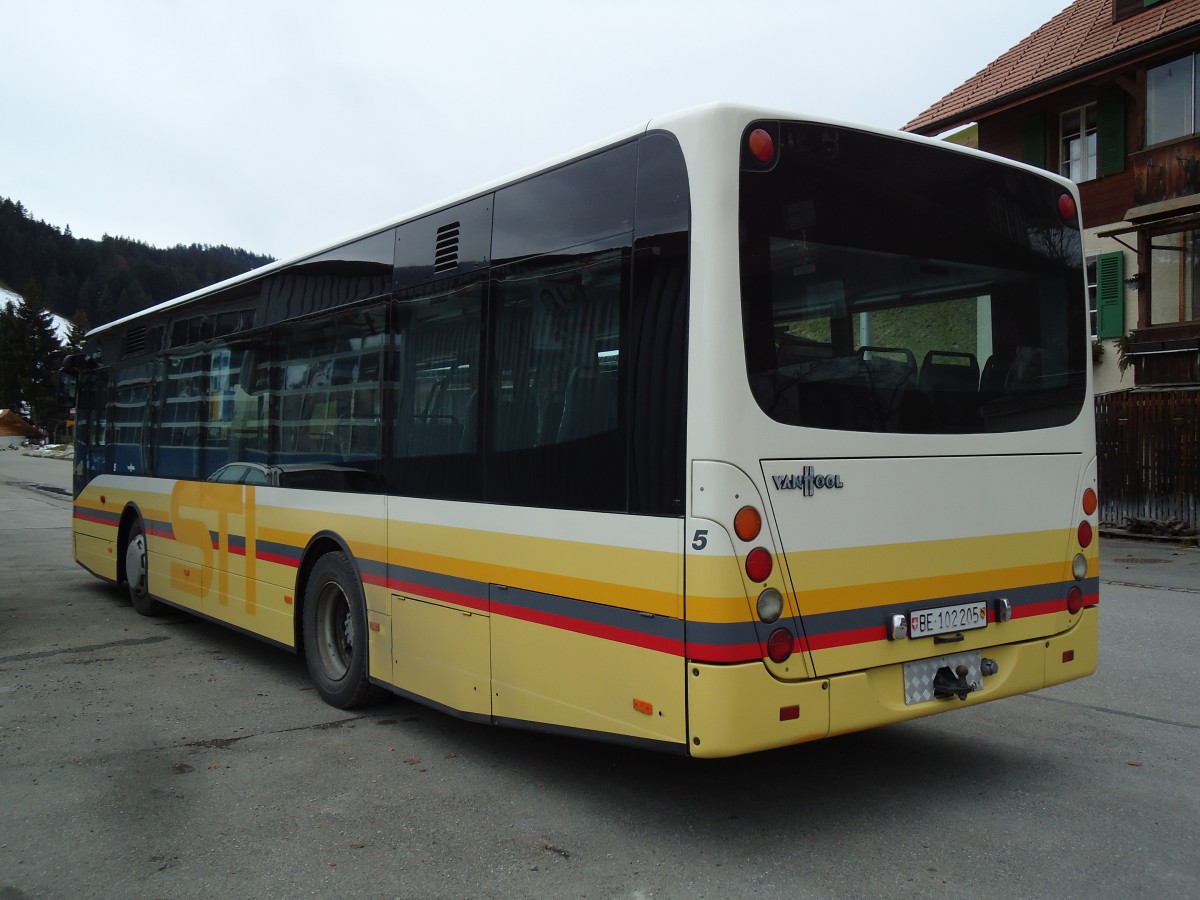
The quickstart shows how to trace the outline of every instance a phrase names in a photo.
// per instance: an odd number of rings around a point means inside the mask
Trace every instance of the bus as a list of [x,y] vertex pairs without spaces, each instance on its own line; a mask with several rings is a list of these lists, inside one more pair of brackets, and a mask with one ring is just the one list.
[[1083,677],[1095,671],[1098,641],[1097,493],[1087,298],[1076,187],[1056,175],[943,142],[764,109],[720,104],[658,118],[606,141],[294,259],[278,262],[96,328],[63,372],[76,391],[73,556],[86,571],[125,588],[140,614],[177,607],[301,654],[323,700],[349,709],[391,692],[462,718],[715,758],[766,750],[963,708]]

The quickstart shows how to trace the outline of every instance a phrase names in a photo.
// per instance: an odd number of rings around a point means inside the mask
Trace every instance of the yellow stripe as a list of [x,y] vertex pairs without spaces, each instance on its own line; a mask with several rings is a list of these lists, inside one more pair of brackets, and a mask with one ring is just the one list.
[[[1069,531],[1052,531],[818,551],[789,553],[785,558],[804,613],[819,613],[868,607],[887,602],[898,602],[1052,583],[1069,578]],[[863,578],[875,574],[885,576],[872,581]]]

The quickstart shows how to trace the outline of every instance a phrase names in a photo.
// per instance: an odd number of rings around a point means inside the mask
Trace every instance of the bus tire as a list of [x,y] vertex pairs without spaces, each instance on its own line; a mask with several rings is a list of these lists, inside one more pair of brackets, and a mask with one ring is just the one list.
[[342,552],[331,552],[319,557],[307,581],[304,594],[303,623],[304,650],[310,676],[320,696],[332,706],[346,710],[375,700],[378,691],[369,682],[368,655],[368,634],[362,585],[354,568]]
[[142,616],[157,616],[162,610],[161,604],[151,596],[148,590],[148,553],[144,527],[139,517],[133,521],[125,546],[124,556],[125,580],[132,606]]

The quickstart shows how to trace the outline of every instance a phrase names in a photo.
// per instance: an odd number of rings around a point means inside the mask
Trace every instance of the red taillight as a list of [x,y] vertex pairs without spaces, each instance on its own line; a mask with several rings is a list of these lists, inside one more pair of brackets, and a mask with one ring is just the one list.
[[754,540],[761,531],[762,519],[758,511],[753,506],[745,506],[740,509],[734,519],[734,532],[741,541],[746,542]]
[[1089,516],[1096,512],[1098,505],[1098,500],[1096,492],[1091,488],[1087,488],[1084,493],[1082,500],[1082,507],[1085,514]]
[[1090,546],[1093,538],[1093,529],[1089,522],[1085,521],[1080,521],[1077,531],[1077,537],[1079,545],[1085,549]]
[[758,583],[765,582],[772,572],[773,562],[770,553],[762,547],[756,547],[748,554],[745,564],[746,573],[751,580]]
[[769,635],[767,644],[768,656],[775,664],[784,662],[792,655],[794,640],[792,634],[785,628],[778,628]]
[[1079,613],[1083,606],[1083,594],[1080,588],[1076,586],[1072,586],[1068,592],[1067,597],[1067,608],[1069,613],[1073,615]]
[[1058,206],[1060,214],[1064,220],[1073,221],[1076,217],[1077,211],[1077,207],[1073,197],[1069,194],[1064,194],[1059,197]]
[[769,132],[761,128],[752,131],[748,137],[748,148],[752,156],[760,162],[765,164],[770,162],[773,158],[775,150],[773,138]]

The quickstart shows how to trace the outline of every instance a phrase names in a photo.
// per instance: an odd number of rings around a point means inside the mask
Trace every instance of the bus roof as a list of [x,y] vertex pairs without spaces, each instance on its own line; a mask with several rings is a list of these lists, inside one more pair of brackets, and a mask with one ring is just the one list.
[[[458,194],[410,211],[396,218],[382,222],[334,242],[198,289],[96,327],[88,333],[90,337],[150,315],[158,314],[243,284],[248,284],[352,243],[477,197],[482,196],[535,175],[655,130],[672,131],[679,123],[715,117],[733,112],[752,118],[773,118],[799,120],[875,133],[922,143],[935,143],[951,151],[985,156],[1017,167],[1027,167],[1023,163],[998,157],[976,150],[918,135],[819,116],[743,104],[721,102],[692,107],[652,118],[645,125],[625,130]],[[1040,175],[1062,181],[1073,188],[1070,182],[1046,170],[1036,169]]]

